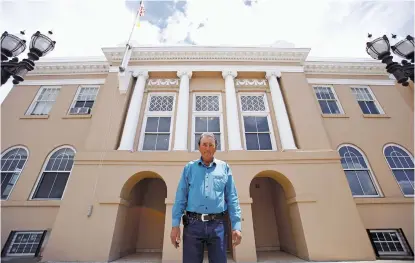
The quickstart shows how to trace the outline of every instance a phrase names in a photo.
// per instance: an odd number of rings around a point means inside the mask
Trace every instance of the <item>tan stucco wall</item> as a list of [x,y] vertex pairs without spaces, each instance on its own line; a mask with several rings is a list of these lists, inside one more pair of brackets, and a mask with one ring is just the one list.
[[[262,244],[278,245],[304,259],[317,260],[373,260],[375,256],[366,232],[366,227],[402,228],[413,249],[413,202],[403,197],[382,155],[382,147],[387,143],[398,143],[413,153],[413,111],[404,100],[398,86],[370,86],[389,118],[368,118],[363,116],[347,85],[333,85],[346,113],[346,118],[324,118],[304,73],[283,73],[280,82],[298,148],[294,151],[249,152],[245,151],[218,152],[216,157],[229,162],[235,176],[243,214],[243,243],[232,252],[236,260],[256,260],[255,247]],[[138,249],[158,249],[162,243],[164,260],[181,260],[181,248],[175,250],[170,243],[171,210],[179,177],[185,163],[200,156],[197,152],[138,152],[116,151],[134,81],[130,83],[128,94],[119,94],[117,73],[109,73],[101,88],[89,119],[64,118],[76,92],[77,85],[64,85],[48,119],[25,119],[21,118],[33,99],[39,86],[16,86],[2,105],[2,151],[16,144],[25,145],[30,151],[27,163],[8,201],[2,201],[2,245],[11,230],[34,228],[44,229],[53,228],[43,255],[45,260],[74,261],[110,261]],[[353,198],[339,160],[337,148],[342,143],[354,144],[364,152],[385,196],[383,200],[393,197],[392,204],[368,204]],[[48,154],[56,147],[69,144],[77,150],[75,163],[62,201],[27,201]],[[279,183],[273,191],[276,201],[274,210],[281,212],[274,223],[270,217],[262,224],[252,224],[257,212],[269,209],[254,202],[257,198],[250,193],[251,182],[255,176],[272,178]],[[165,216],[143,216],[152,212],[132,206],[128,199],[134,186],[143,178],[162,178],[166,187],[166,193],[152,197],[156,192],[149,192],[147,197],[160,212],[165,205]],[[217,72],[213,74],[195,74],[190,81],[189,122],[189,134],[193,125],[191,111],[194,91],[213,91],[222,93],[224,143],[227,144],[226,109],[223,77]],[[139,237],[151,229],[147,222],[157,217],[156,237],[144,243]],[[281,150],[277,124],[273,115],[272,119],[277,147]],[[255,236],[272,231],[280,238],[271,239],[263,234],[256,245]],[[143,102],[137,134],[142,126],[144,106]],[[275,114],[270,96],[267,92],[271,113]],[[32,204],[47,205],[54,203],[54,207],[36,207]],[[86,215],[93,204],[92,216]],[[174,126],[171,141],[174,148]],[[373,197],[366,202],[379,202]],[[18,214],[21,221],[12,220]],[[33,221],[34,215],[42,215]],[[189,136],[188,143],[190,150],[191,140]],[[13,203],[20,206],[10,208]],[[85,244],[95,244],[92,248]],[[136,146],[139,139],[136,135]]]

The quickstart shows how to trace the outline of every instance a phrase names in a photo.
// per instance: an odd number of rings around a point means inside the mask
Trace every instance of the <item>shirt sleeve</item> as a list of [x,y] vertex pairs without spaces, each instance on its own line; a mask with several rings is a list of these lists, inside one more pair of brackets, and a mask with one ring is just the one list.
[[231,169],[227,164],[228,180],[225,189],[225,200],[227,204],[230,218],[232,227],[232,230],[237,230],[241,231],[241,211],[240,207],[239,200],[235,184]]
[[180,225],[181,218],[183,214],[187,204],[187,186],[188,188],[187,180],[186,176],[189,168],[187,164],[183,170],[178,185],[176,192],[175,201],[172,210],[172,227],[176,227]]

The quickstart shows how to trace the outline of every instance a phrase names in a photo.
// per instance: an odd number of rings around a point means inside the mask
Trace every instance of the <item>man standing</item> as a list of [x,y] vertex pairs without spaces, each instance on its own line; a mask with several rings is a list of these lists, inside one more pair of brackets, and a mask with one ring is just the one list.
[[183,170],[177,189],[175,201],[172,211],[172,219],[171,242],[177,248],[180,242],[180,222],[183,215],[183,263],[202,263],[204,255],[204,245],[206,245],[208,250],[209,263],[220,263],[227,262],[227,224],[226,217],[228,213],[231,221],[233,247],[239,245],[242,239],[241,228],[241,212],[237,192],[231,170],[229,166],[226,162],[213,158],[216,151],[217,142],[213,133],[203,133],[200,137],[198,142],[201,158],[190,162],[186,164]]

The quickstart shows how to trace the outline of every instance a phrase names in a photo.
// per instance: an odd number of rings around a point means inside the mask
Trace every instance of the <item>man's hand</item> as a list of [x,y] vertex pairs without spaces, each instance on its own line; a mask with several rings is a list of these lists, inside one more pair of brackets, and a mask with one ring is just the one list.
[[241,243],[242,235],[240,231],[238,230],[233,230],[232,233],[232,238],[233,248],[234,248]]
[[181,242],[180,237],[180,227],[172,227],[171,233],[170,235],[171,241],[175,248],[178,248],[179,246],[180,240]]

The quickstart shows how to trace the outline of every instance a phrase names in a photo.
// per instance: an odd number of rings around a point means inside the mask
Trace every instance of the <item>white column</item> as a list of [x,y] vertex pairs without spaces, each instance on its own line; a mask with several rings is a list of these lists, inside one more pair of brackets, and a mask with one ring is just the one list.
[[176,116],[175,133],[174,150],[181,150],[186,151],[188,150],[187,146],[188,134],[188,125],[189,103],[189,83],[192,76],[192,71],[178,71],[177,75],[180,79],[179,95],[178,102],[178,108]]
[[277,123],[282,145],[283,150],[288,149],[297,149],[295,143],[293,134],[290,122],[286,108],[282,94],[277,78],[281,76],[280,72],[276,71],[270,71],[265,73],[268,80],[271,92],[272,99],[273,105],[275,112]]
[[225,80],[226,109],[227,119],[227,132],[228,138],[229,150],[242,150],[240,128],[237,101],[236,93],[235,88],[234,79],[237,75],[237,71],[223,71],[222,75]]
[[147,71],[142,71],[138,72],[134,72],[133,76],[137,76],[136,84],[132,95],[125,122],[121,139],[120,145],[118,150],[126,150],[133,151],[134,141],[137,129],[137,125],[138,125],[143,96],[145,85],[149,75]]

